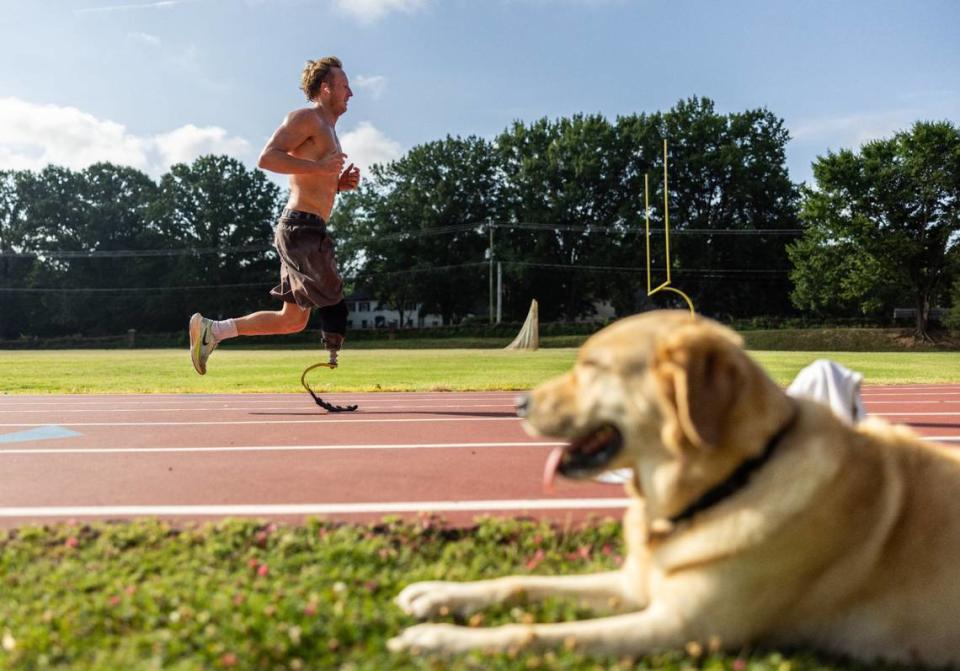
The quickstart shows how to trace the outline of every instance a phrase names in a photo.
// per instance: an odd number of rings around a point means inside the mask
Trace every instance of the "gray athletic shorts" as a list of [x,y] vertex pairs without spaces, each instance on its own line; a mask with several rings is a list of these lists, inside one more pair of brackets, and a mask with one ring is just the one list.
[[338,270],[335,258],[335,245],[326,228],[325,222],[317,214],[285,209],[280,217],[275,233],[275,245],[281,261],[280,284],[269,292],[285,302],[295,303],[302,308],[322,308],[339,304],[343,299],[343,282]]

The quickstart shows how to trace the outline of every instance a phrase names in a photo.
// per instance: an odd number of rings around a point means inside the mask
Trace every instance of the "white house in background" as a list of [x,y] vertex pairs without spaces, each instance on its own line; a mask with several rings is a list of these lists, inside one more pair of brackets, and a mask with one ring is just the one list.
[[616,310],[610,301],[595,301],[593,305],[595,314],[583,318],[579,318],[575,321],[582,322],[604,322],[616,319],[617,315]]
[[[401,328],[399,310],[388,309],[378,299],[370,298],[368,294],[358,292],[348,295],[344,299],[348,309],[347,329]],[[421,304],[409,303],[403,312],[404,328],[419,328],[443,326],[442,316],[429,314],[419,317]],[[594,303],[595,314],[585,317],[578,318],[576,322],[601,322],[616,319],[616,312],[611,303],[605,301]],[[485,315],[481,315],[485,321]]]
[[406,306],[403,314],[404,324],[400,325],[400,311],[389,309],[379,301],[361,293],[355,293],[345,297],[345,301],[348,311],[347,328],[352,329],[397,328],[418,328],[439,326],[443,324],[441,315],[429,315],[419,316],[421,304],[410,303]]

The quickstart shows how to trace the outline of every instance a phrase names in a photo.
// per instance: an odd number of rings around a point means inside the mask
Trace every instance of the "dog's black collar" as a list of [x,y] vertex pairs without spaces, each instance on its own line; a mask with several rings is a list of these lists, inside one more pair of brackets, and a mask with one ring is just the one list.
[[724,481],[710,489],[694,502],[678,514],[669,518],[669,522],[674,526],[690,519],[699,513],[717,504],[736,493],[747,485],[753,473],[764,465],[769,460],[784,437],[792,428],[796,420],[798,412],[794,411],[789,419],[770,439],[761,454],[744,462]]

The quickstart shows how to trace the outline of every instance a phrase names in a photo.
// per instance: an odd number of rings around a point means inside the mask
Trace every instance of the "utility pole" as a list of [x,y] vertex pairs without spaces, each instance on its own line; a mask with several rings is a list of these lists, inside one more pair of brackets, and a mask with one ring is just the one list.
[[[8,275],[8,260],[4,254],[6,251],[4,244],[4,239],[9,227],[5,222],[12,220],[12,213],[10,218],[5,220],[0,220],[0,289],[4,289],[9,288],[7,283]],[[4,314],[8,313],[8,305],[14,296],[4,291],[0,291],[0,339],[4,338],[5,328],[3,321]]]
[[489,323],[494,324],[494,226],[492,222],[488,222],[489,240],[489,246],[488,250],[489,260]]
[[500,325],[502,317],[502,264],[498,260],[497,265],[497,290],[496,313],[496,323]]

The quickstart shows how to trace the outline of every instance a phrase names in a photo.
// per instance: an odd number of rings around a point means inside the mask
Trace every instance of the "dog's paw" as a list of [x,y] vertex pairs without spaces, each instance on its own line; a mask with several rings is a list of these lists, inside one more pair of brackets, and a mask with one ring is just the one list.
[[386,645],[391,652],[409,651],[415,654],[423,652],[428,653],[459,653],[474,649],[483,649],[494,651],[519,647],[530,640],[531,636],[521,628],[514,626],[491,628],[472,628],[446,624],[429,623],[417,625],[406,629],[398,636],[389,640]]
[[395,599],[396,605],[407,614],[419,619],[425,619],[437,616],[456,615],[467,615],[478,607],[470,598],[471,589],[469,584],[453,582],[437,581],[425,581],[411,584],[402,590]]
[[454,631],[461,628],[454,625],[444,624],[421,624],[406,629],[399,635],[388,640],[387,647],[392,652],[411,651],[415,653],[424,652],[454,651],[449,647],[449,642],[456,638]]

